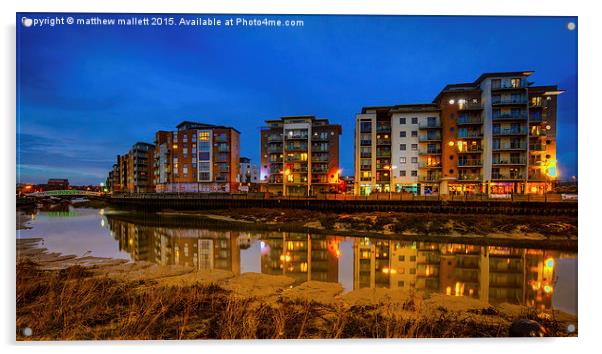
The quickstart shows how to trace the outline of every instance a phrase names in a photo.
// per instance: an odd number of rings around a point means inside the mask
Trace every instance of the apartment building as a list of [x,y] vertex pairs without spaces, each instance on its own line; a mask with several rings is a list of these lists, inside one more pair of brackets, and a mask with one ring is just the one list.
[[176,192],[180,193],[193,192],[238,192],[240,175],[239,171],[240,147],[240,131],[230,127],[185,121],[176,126],[176,131],[157,131],[155,138],[156,149],[154,156],[154,181],[156,188],[156,192]]
[[132,146],[132,147],[124,160],[124,165],[126,165],[126,169],[124,173],[126,177],[125,191],[129,193],[143,193],[154,192],[153,169],[154,145],[143,142],[138,142]]
[[[368,195],[374,192],[402,192],[416,194],[430,193],[437,190],[437,186],[432,186],[426,179],[419,180],[420,176],[440,174],[441,162],[441,124],[438,106],[432,104],[414,104],[407,105],[364,107],[361,113],[356,116],[356,124],[355,141],[356,151],[355,180],[356,194],[363,195]],[[423,169],[425,173],[420,174]]]
[[330,124],[328,120],[311,116],[291,116],[266,121],[267,126],[261,129],[261,181],[266,183],[266,191],[275,194],[287,196],[305,196],[329,192],[336,189],[340,175],[339,162],[339,137],[342,131],[340,125]]
[[[361,113],[356,115],[355,157],[356,195],[368,195],[373,192],[395,192],[406,191],[421,195],[452,194],[490,194],[532,193],[541,194],[552,189],[552,184],[558,175],[556,157],[556,130],[557,96],[563,92],[555,86],[536,86],[527,80],[533,72],[513,72],[485,73],[473,82],[447,85],[435,98],[431,104],[364,107]],[[417,129],[404,129],[402,123],[417,125]],[[411,164],[417,161],[417,169]]]
[[259,183],[259,170],[256,164],[252,163],[251,159],[244,157],[240,157],[240,175],[239,179],[241,183]]

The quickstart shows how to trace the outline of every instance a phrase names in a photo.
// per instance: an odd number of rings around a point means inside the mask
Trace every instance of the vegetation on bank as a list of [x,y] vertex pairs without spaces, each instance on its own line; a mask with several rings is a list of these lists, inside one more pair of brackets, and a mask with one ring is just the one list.
[[[59,270],[44,270],[30,261],[22,260],[17,264],[16,315],[17,340],[127,339],[188,339],[289,338],[394,338],[417,337],[486,337],[507,336],[513,320],[519,318],[533,319],[542,325],[548,336],[566,336],[566,324],[560,322],[552,315],[524,309],[518,312],[505,312],[502,307],[488,307],[457,311],[436,305],[429,310],[418,296],[410,296],[398,303],[360,303],[351,305],[340,302],[318,302],[301,298],[279,296],[269,301],[255,296],[243,296],[213,283],[195,283],[168,285],[151,280],[118,280],[104,276],[99,276],[86,267],[74,266]],[[31,328],[31,337],[24,336],[24,328]]]

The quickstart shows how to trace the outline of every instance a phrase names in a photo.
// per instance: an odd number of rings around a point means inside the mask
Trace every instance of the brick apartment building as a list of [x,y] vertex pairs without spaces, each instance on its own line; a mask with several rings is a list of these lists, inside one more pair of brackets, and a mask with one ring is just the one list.
[[338,182],[340,172],[339,165],[339,139],[342,129],[340,125],[330,124],[328,120],[311,116],[289,116],[278,119],[266,121],[267,126],[261,129],[261,162],[260,175],[261,181],[265,183],[265,190],[271,193],[288,196],[303,196],[329,192],[335,189]]
[[240,133],[235,128],[194,122],[185,121],[176,126],[176,131],[157,131],[155,138],[156,149],[154,156],[154,182],[157,192],[238,192],[239,180]]

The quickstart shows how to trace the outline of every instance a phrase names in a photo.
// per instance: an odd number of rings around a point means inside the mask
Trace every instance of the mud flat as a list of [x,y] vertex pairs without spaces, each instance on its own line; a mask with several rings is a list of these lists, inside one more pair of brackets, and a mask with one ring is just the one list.
[[[567,329],[570,324],[577,326],[577,317],[554,310],[537,311],[518,305],[506,304],[492,305],[475,299],[434,294],[428,295],[413,291],[365,288],[344,293],[341,284],[311,281],[296,285],[293,279],[287,276],[252,273],[237,274],[221,270],[200,271],[184,266],[160,266],[155,264],[95,257],[79,257],[50,253],[40,246],[40,239],[18,239],[17,244],[17,334],[17,340],[117,339],[339,338],[464,337],[484,337],[507,336],[511,325],[517,319],[535,320],[543,327],[543,334],[551,336],[576,336],[578,330],[568,333]],[[32,329],[32,336],[26,337],[21,333],[24,328]]]

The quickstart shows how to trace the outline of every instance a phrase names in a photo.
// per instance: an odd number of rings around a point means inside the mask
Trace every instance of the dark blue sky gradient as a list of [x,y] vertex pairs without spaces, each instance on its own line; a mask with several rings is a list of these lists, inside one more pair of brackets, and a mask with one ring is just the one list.
[[[484,72],[534,70],[531,80],[538,84],[555,84],[568,91],[559,97],[558,158],[561,180],[577,174],[577,30],[567,31],[567,23],[577,19],[568,17],[436,17],[370,16],[271,16],[267,17],[304,19],[304,26],[295,28],[241,27],[108,27],[60,26],[41,28],[22,28],[17,14],[18,170],[22,182],[44,182],[49,177],[65,177],[77,184],[102,182],[118,154],[126,153],[135,141],[152,142],[156,130],[172,130],[182,119],[235,126],[241,133],[241,154],[258,162],[260,151],[259,130],[265,120],[287,115],[316,115],[343,125],[341,164],[344,175],[353,174],[353,138],[354,116],[363,106],[430,102],[447,83],[471,82]],[[57,14],[27,14],[39,18]],[[101,15],[114,18],[134,15]],[[222,20],[237,16],[223,15]]]

